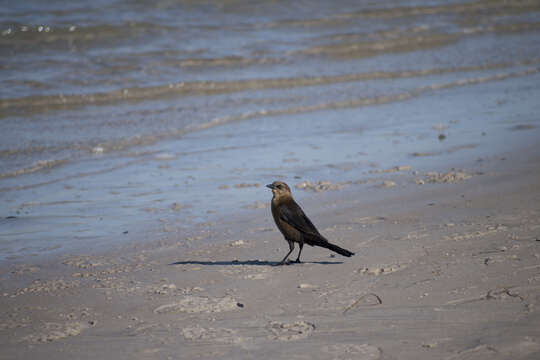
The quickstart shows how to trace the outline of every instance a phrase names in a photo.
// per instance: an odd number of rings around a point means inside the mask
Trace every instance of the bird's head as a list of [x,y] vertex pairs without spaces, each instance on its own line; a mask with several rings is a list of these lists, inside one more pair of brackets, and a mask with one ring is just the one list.
[[265,186],[269,188],[272,190],[272,191],[274,198],[281,198],[290,197],[291,195],[291,191],[289,187],[286,183],[279,181],[275,181],[272,183]]

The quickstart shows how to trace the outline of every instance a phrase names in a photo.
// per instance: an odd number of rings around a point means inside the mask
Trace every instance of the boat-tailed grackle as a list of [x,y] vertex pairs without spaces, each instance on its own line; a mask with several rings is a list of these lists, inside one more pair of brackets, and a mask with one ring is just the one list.
[[283,265],[294,249],[294,242],[299,243],[299,251],[298,256],[295,262],[300,264],[300,257],[304,244],[323,247],[348,257],[354,255],[354,253],[340,247],[331,243],[324,237],[319,232],[297,203],[293,199],[289,186],[285,183],[280,181],[274,181],[273,183],[266,186],[272,190],[273,196],[271,203],[271,209],[273,217],[278,228],[281,232],[289,245],[290,250],[278,265]]

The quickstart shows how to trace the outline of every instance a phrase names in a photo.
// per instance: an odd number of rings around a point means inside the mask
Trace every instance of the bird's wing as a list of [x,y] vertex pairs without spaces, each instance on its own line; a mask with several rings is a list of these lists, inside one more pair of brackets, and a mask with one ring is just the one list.
[[313,234],[320,235],[316,228],[300,207],[299,205],[294,202],[290,202],[286,204],[282,204],[279,208],[279,214],[281,219],[301,232],[307,234]]

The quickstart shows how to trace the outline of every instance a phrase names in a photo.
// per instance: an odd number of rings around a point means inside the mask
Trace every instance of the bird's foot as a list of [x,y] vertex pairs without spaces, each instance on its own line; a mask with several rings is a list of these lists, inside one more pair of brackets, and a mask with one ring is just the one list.
[[300,259],[296,259],[294,262],[294,263],[301,264],[304,262],[300,261]]

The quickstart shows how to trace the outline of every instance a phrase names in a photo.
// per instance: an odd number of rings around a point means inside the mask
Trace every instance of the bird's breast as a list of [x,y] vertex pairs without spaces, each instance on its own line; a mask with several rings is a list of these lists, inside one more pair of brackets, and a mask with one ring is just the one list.
[[280,206],[286,206],[276,201],[272,201],[271,208],[272,214],[276,224],[278,228],[284,237],[289,240],[300,242],[302,241],[302,234],[295,228],[283,220],[280,215]]

